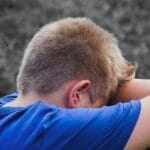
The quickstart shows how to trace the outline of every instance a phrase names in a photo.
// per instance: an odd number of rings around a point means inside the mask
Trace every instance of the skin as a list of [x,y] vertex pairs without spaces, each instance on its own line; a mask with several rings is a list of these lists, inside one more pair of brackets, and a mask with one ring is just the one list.
[[150,80],[146,79],[148,80],[144,79],[145,80],[141,79],[134,79],[130,81],[123,85],[119,87],[115,98],[117,102],[118,101],[122,100],[120,101],[124,102],[129,101],[129,100],[134,99],[140,99],[149,95],[150,95]]
[[127,150],[143,150],[149,147],[150,147],[150,123],[149,119],[150,107],[150,80],[149,80],[136,79],[132,80],[126,84],[120,87],[119,87],[117,95],[116,93],[116,98],[117,100],[121,99],[123,101],[121,102],[126,102],[130,100],[131,99],[140,99],[141,103],[141,112],[137,123],[125,148]]
[[[93,103],[90,100],[90,93],[89,91],[91,87],[91,82],[88,80],[74,80],[76,81],[71,81],[62,86],[57,92],[52,93],[45,95],[41,95],[37,93],[34,91],[31,92],[26,95],[19,95],[17,99],[12,102],[5,105],[5,107],[8,106],[12,106],[16,107],[21,106],[26,106],[34,103],[38,100],[44,100],[46,103],[58,105],[62,107],[70,108],[91,107],[95,108],[103,106],[107,104],[108,100],[102,97],[101,97]],[[119,87],[115,99],[119,100],[121,98],[122,102],[126,102],[130,100],[131,99],[141,99],[141,112],[139,118],[127,144],[126,145],[125,149],[130,150],[139,149],[141,150],[150,147],[150,121],[149,117],[150,111],[150,95],[150,85],[150,80],[145,80],[135,79]]]
[[69,108],[73,108],[88,107],[97,108],[106,105],[108,101],[105,98],[101,97],[93,103],[91,102],[90,98],[90,94],[91,82],[88,80],[76,80],[68,82],[59,89],[55,92],[48,94],[44,95],[36,93],[38,92],[32,91],[26,95],[22,95],[20,94],[15,100],[11,102],[6,104],[5,107],[8,106],[12,106],[16,107],[20,106],[22,107],[30,105],[34,103],[39,100],[42,100],[49,104],[54,104],[62,107]]
[[150,147],[150,121],[149,117],[150,111],[150,96],[148,96],[144,98],[141,101],[141,112],[139,118],[133,131],[129,139],[127,144],[126,145],[125,150],[144,150]]

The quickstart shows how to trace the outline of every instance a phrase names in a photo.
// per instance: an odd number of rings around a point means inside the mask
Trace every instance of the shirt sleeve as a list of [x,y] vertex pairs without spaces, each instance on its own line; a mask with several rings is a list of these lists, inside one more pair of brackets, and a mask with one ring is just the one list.
[[[43,125],[45,130],[44,139],[45,147],[47,144],[47,148],[51,148],[77,149],[97,149],[101,150],[107,149],[116,150],[122,150],[125,146],[134,128],[140,113],[141,108],[141,104],[139,100],[133,101],[126,103],[119,103],[115,105],[111,106],[106,106],[101,108],[95,109],[90,108],[86,109],[62,109],[57,115],[53,116],[53,120],[51,117],[45,121]],[[46,139],[52,139],[49,141]]]

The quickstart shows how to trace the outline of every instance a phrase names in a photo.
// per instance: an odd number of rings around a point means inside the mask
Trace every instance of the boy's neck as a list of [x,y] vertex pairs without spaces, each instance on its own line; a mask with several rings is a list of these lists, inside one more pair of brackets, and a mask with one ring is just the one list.
[[49,104],[52,104],[60,106],[65,107],[64,104],[64,97],[59,93],[54,93],[43,96],[38,94],[34,92],[31,92],[25,95],[23,95],[19,94],[17,98],[14,100],[4,105],[4,107],[23,107],[34,104],[35,103],[40,100],[45,102]]

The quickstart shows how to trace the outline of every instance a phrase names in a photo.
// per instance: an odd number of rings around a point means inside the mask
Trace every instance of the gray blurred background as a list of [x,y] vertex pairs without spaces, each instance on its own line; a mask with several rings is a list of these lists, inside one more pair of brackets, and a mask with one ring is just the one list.
[[115,34],[119,41],[120,47],[125,57],[129,60],[133,62],[137,62],[139,64],[139,68],[137,72],[137,77],[142,78],[150,78],[150,65],[149,61],[150,57],[150,1],[148,0],[0,0],[0,97],[16,89],[15,83],[16,77],[22,56],[25,48],[27,44],[34,34],[41,26],[47,23],[61,18],[70,16],[74,17],[79,16],[85,16],[90,18],[97,23],[109,31]]

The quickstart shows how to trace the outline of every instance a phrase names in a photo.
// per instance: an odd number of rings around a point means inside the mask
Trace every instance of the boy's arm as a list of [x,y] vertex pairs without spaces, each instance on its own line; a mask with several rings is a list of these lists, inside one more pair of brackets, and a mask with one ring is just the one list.
[[116,96],[114,99],[118,101],[120,101],[124,102],[128,101],[132,99],[139,99],[147,96],[150,95],[150,80],[146,79],[134,79],[130,81],[123,85],[119,86]]
[[126,145],[125,149],[129,150],[136,149],[145,149],[149,147],[150,147],[150,116],[149,118],[150,110],[150,96],[146,97],[141,100],[141,112],[139,118],[135,127],[129,139],[127,144]]

